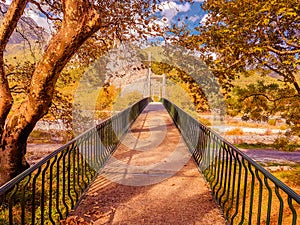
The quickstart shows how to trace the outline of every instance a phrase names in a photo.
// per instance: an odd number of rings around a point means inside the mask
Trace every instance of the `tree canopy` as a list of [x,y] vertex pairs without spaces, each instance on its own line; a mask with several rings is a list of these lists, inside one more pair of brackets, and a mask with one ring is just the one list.
[[191,36],[184,35],[181,40],[183,44],[189,48],[203,52],[203,57],[225,88],[230,88],[229,81],[238,75],[238,72],[242,72],[248,69],[255,69],[266,72],[272,72],[278,74],[282,80],[293,85],[300,95],[300,90],[299,85],[296,79],[296,74],[299,69],[300,61],[299,55],[300,51],[300,6],[298,0],[284,1],[286,0],[268,0],[264,1],[254,0],[236,0],[230,1],[224,0],[218,1],[212,0],[208,0],[203,2],[203,9],[208,12],[207,16],[203,19],[201,24],[196,29],[201,34],[189,35]]
[[[222,0],[218,1],[212,0],[205,0],[202,6],[207,13],[194,33],[182,32],[179,41],[180,44],[194,50],[200,54],[219,81],[225,92],[234,91],[229,94],[228,106],[231,113],[234,114],[241,113],[244,119],[266,120],[273,115],[279,115],[285,118],[287,122],[292,126],[293,130],[297,130],[299,126],[299,105],[300,89],[299,85],[300,51],[300,5],[298,0],[284,1],[286,0],[268,0],[264,1],[254,0]],[[242,74],[250,75],[253,71],[263,77],[268,76],[276,77],[279,82],[271,84],[259,81],[246,87],[238,88],[233,89],[233,85],[232,81],[237,78]]]

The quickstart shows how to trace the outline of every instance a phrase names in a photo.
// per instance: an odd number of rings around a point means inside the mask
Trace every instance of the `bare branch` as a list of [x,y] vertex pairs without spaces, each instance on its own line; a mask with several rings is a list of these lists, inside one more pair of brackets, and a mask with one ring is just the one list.
[[0,12],[2,15],[3,16],[6,14],[7,10],[5,12],[5,9],[0,6]]
[[28,91],[21,87],[20,88],[17,84],[11,87],[10,88],[11,92],[15,94],[27,93]]
[[300,49],[292,50],[279,50],[274,48],[269,45],[265,47],[268,47],[266,48],[273,52],[279,55],[294,55],[298,53],[300,53]]
[[[286,79],[287,79],[288,75],[275,68],[271,65],[265,62],[259,58],[257,57],[255,57],[257,60],[269,69],[274,72],[275,72]],[[299,97],[300,95],[300,87],[294,75],[292,74],[290,74],[290,78],[291,78],[293,79],[289,79],[289,83],[293,84],[293,85],[295,88],[298,94]]]
[[20,29],[16,29],[16,32],[22,36],[22,37],[26,42],[29,46],[29,50],[31,54],[31,56],[33,57],[35,64],[36,62],[37,61],[33,51],[31,43],[27,37],[20,31],[18,30]]
[[276,27],[277,28],[276,31],[280,34],[281,38],[285,41],[286,44],[296,48],[300,48],[300,45],[295,43],[296,42],[293,42],[287,39],[286,37],[280,28],[278,24],[280,23],[279,18],[277,18]]
[[260,93],[253,93],[249,95],[248,95],[241,99],[241,101],[243,101],[249,98],[254,97],[260,96],[265,98],[269,101],[275,103],[278,101],[283,100],[281,99],[285,99],[299,97],[298,93],[297,95],[287,96],[282,96],[278,98],[273,99],[268,96],[268,95]]
[[29,0],[32,4],[36,5],[42,14],[43,13],[47,18],[47,19],[55,21],[55,20],[58,21],[62,21],[62,19],[56,17],[52,17],[54,16],[49,15],[49,13],[42,9],[41,5],[39,4],[41,3],[39,3],[34,0]]
[[275,68],[258,57],[256,56],[253,57],[269,69],[274,72],[283,77],[286,77],[286,74],[285,74],[276,68]]

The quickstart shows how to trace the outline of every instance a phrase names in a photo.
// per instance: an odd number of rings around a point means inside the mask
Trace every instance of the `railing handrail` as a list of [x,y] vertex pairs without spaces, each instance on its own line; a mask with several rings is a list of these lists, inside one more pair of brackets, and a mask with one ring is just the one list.
[[[243,183],[244,194],[251,195],[251,199],[249,200],[249,204],[253,204],[253,198],[255,190],[253,186],[255,182],[260,182],[259,187],[260,192],[266,187],[269,197],[269,202],[272,202],[272,195],[278,197],[274,201],[280,201],[279,215],[283,213],[283,205],[288,206],[293,215],[292,224],[296,224],[300,212],[298,207],[294,208],[294,204],[300,203],[300,197],[297,193],[284,183],[273,175],[263,167],[242,151],[229,142],[215,131],[207,127],[173,103],[166,99],[161,99],[181,133],[201,171],[207,174],[207,180],[213,188],[212,191],[220,205],[231,204],[226,213],[232,224],[238,213],[238,205],[233,206],[233,202],[243,201],[242,202],[244,208],[246,203],[245,197],[235,196],[239,189],[235,190],[233,186],[237,184],[234,180],[234,175],[231,175],[233,169],[239,175],[238,180],[242,179],[247,180],[247,175],[252,183],[248,187],[251,192],[247,192],[247,185]],[[267,224],[269,224],[271,212],[271,206],[267,205]],[[284,203],[279,190],[287,196],[288,200]],[[245,212],[243,207],[240,225],[244,220]],[[235,211],[234,215],[230,217],[228,213],[235,207]],[[282,215],[278,216],[278,224],[282,224]],[[268,182],[272,183],[275,190],[270,189]],[[260,222],[260,213],[256,221]],[[232,198],[231,203],[227,203],[230,197]],[[265,179],[262,181],[260,175]],[[257,211],[261,213],[261,208]],[[200,141],[201,137],[205,139]],[[243,173],[242,178],[240,173]],[[219,193],[222,189],[222,194]],[[249,216],[250,220],[253,217]],[[200,135],[199,137],[194,135]],[[217,192],[215,188],[219,190]],[[296,202],[293,204],[292,201]]]
[[181,108],[177,106],[168,100],[169,99],[164,98],[163,101],[167,101],[174,105],[176,108],[183,112],[187,115],[191,117],[191,119],[198,123],[204,128],[216,136],[222,141],[228,145],[237,152],[241,155],[248,161],[256,168],[265,175],[276,184],[282,188],[287,194],[288,192],[290,196],[293,197],[296,202],[300,204],[300,197],[297,193],[284,183],[273,175],[262,166],[255,161],[245,153],[231,143],[215,131],[212,129],[204,125],[204,124],[197,120]]
[[98,124],[91,128],[90,128],[71,140],[67,143],[58,148],[35,164],[24,171],[0,187],[0,195],[13,187],[15,183],[16,183],[23,179],[24,176],[26,176],[46,163],[62,151],[67,147],[71,145],[85,135],[94,129],[100,126],[110,120],[111,120],[118,115],[123,113],[130,108],[131,108],[138,103],[133,103],[125,109],[124,109],[111,117],[106,119],[102,121]]
[[[0,188],[0,210],[6,209],[2,204],[4,200],[9,202],[7,211],[0,211],[0,215],[4,213],[9,213],[9,222],[11,225],[15,221],[12,208],[15,201],[18,202],[15,196],[18,191],[24,195],[29,181],[33,182],[32,186],[36,186],[36,179],[42,179],[41,182],[50,176],[50,181],[56,179],[54,187],[45,193],[44,184],[41,191],[42,192],[40,199],[51,198],[47,200],[51,207],[50,211],[57,211],[60,216],[65,215],[64,210],[68,211],[78,199],[88,185],[87,182],[91,182],[96,174],[97,170],[102,167],[118,145],[126,132],[137,117],[151,100],[151,98],[145,98],[131,105],[127,108],[109,118],[102,121],[98,124],[89,129],[51,153],[29,168],[2,186]],[[32,199],[32,213],[33,217],[32,221],[36,221],[35,214],[35,205],[41,203],[33,203],[36,201]],[[22,215],[25,215],[25,203],[22,199]],[[59,203],[57,202],[55,208],[50,199],[58,201],[64,201]],[[35,190],[30,190],[31,196],[36,196]],[[49,219],[54,223],[53,217],[49,214]],[[61,188],[63,192],[62,195],[57,192]],[[58,186],[63,184],[68,184],[68,187]],[[70,199],[71,203],[65,203],[66,199]],[[50,166],[50,175],[46,175],[49,171],[47,170]],[[24,223],[24,217],[22,217],[20,223]],[[57,195],[55,199],[49,195]],[[45,219],[41,218],[43,224]],[[60,208],[65,206],[65,210]],[[59,207],[57,204],[63,204]],[[66,166],[63,165],[66,161]],[[76,180],[69,180],[74,178]],[[58,178],[63,180],[57,180]],[[42,207],[45,207],[43,203]]]

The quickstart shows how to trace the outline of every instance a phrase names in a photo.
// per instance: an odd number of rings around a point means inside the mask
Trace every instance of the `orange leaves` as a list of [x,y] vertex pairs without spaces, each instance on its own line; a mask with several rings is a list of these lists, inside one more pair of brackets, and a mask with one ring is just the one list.
[[85,221],[83,218],[76,216],[71,216],[66,219],[59,222],[61,223],[59,224],[64,225],[87,225],[90,223],[86,222]]

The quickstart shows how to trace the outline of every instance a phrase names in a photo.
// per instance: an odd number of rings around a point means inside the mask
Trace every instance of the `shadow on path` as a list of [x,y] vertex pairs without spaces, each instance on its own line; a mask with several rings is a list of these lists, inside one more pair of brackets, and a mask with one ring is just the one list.
[[226,224],[219,207],[213,199],[207,184],[201,176],[179,133],[162,104],[151,103],[144,111],[130,129],[135,133],[129,133],[108,162],[91,186],[74,212],[72,212],[69,218],[80,218],[82,224],[155,224],[189,225],[194,224],[217,225]]

